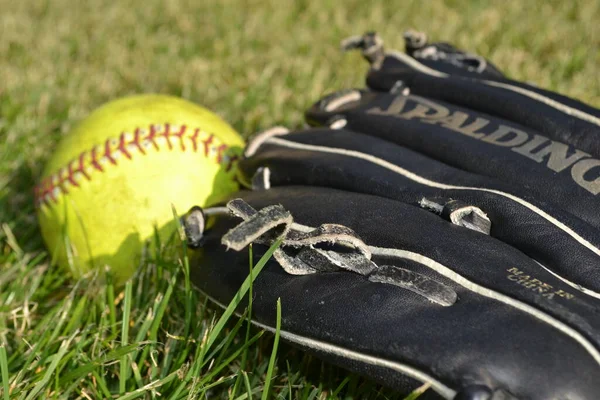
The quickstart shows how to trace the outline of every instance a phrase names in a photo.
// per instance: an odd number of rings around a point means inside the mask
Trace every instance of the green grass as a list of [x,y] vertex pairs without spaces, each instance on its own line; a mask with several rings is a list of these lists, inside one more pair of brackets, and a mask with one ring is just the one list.
[[189,283],[189,268],[180,242],[162,244],[123,291],[99,284],[96,276],[76,283],[48,264],[50,260],[41,240],[33,207],[32,188],[57,141],[92,110],[110,99],[134,93],[157,92],[183,96],[217,111],[246,136],[276,124],[300,127],[304,109],[326,92],[362,84],[367,67],[358,54],[341,54],[337,47],[342,38],[369,30],[378,30],[389,48],[402,48],[401,32],[409,28],[425,29],[433,39],[450,41],[487,57],[514,78],[526,80],[600,106],[600,25],[600,3],[553,1],[357,1],[225,0],[221,1],[175,0],[78,1],[72,0],[0,0],[0,267],[0,398],[145,398],[178,399],[195,398],[258,399],[270,384],[269,396],[286,399],[400,398],[391,391],[321,362],[281,343],[275,354],[274,335],[266,335],[209,304]]

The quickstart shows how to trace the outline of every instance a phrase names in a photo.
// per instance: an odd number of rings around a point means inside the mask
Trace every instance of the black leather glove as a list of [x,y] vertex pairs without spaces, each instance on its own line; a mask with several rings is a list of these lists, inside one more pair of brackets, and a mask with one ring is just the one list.
[[[575,100],[508,79],[483,58],[462,52],[447,44],[428,44],[424,35],[407,34],[407,54],[384,52],[380,38],[373,34],[351,39],[344,46],[360,48],[371,63],[366,90],[347,90],[325,97],[306,112],[308,122],[319,127],[291,132],[278,127],[255,137],[247,146],[245,158],[239,164],[242,180],[253,189],[235,194],[225,209],[192,212],[185,221],[192,245],[202,242],[201,251],[194,251],[194,278],[198,287],[218,303],[228,303],[248,273],[248,243],[257,259],[278,238],[283,242],[254,285],[253,320],[262,327],[273,331],[277,297],[282,303],[282,338],[330,361],[405,392],[426,381],[431,384],[430,396],[451,399],[600,399],[600,111]],[[198,229],[208,213],[214,221],[210,230]]]

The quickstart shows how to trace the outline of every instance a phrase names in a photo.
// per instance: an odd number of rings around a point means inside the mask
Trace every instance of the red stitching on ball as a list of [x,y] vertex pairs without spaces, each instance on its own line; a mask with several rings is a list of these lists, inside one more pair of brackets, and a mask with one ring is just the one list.
[[133,158],[132,157],[130,153],[128,152],[126,143],[125,142],[125,132],[122,132],[119,139],[119,145],[118,149],[129,159]]
[[203,140],[202,142],[204,146],[204,155],[208,157],[209,151],[209,145],[212,144],[214,138],[214,134],[211,133],[208,138],[207,140]]
[[138,128],[136,128],[134,132],[134,137],[130,144],[134,144],[142,154],[146,154],[145,150],[140,142],[140,129]]
[[179,140],[181,151],[185,151],[186,149],[183,139],[183,136],[187,128],[186,125],[182,125],[180,128],[179,132],[174,134]]
[[65,186],[65,180],[61,177],[63,176],[62,172],[65,170],[62,168],[61,168],[58,173],[58,180],[55,185],[55,187],[57,187],[61,190],[66,194],[70,193],[69,192]]
[[200,130],[199,128],[196,128],[193,135],[190,138],[191,142],[192,140],[193,150],[196,153],[198,148],[197,141]]
[[[158,135],[163,136],[166,140],[169,149],[173,150],[173,145],[170,139],[174,136],[178,139],[181,151],[186,151],[184,136],[187,130],[187,125],[181,125],[176,133],[172,131],[170,124],[164,123],[164,130],[159,134],[158,125],[150,125],[148,134],[143,138],[142,129],[136,128],[132,138],[128,143],[125,132],[121,133],[118,139],[118,143],[113,144],[113,139],[107,139],[104,144],[103,149],[99,146],[95,146],[89,151],[81,152],[78,157],[70,162],[67,166],[62,168],[56,173],[43,179],[39,184],[34,187],[34,197],[36,206],[46,203],[57,202],[57,191],[66,194],[70,193],[66,183],[78,188],[80,184],[75,177],[78,172],[89,182],[92,178],[86,169],[86,157],[89,153],[89,166],[101,172],[106,171],[99,159],[104,156],[111,164],[117,165],[115,150],[131,160],[133,156],[128,146],[133,145],[139,150],[141,154],[146,155],[145,142],[150,142],[156,150],[161,151],[156,140]],[[215,135],[211,133],[203,142],[204,156],[209,157],[212,144],[214,146]],[[199,136],[201,132],[201,128],[195,128],[193,133],[189,138],[192,144],[193,151],[197,153]],[[225,143],[216,148],[216,160],[220,165],[223,161],[225,152],[228,148]],[[236,155],[228,157],[226,170],[230,171],[235,161],[240,158]],[[102,151],[100,157],[98,151]]]
[[223,144],[216,148],[217,152],[217,160],[219,164],[222,162],[223,158],[223,153],[227,150],[228,146],[224,144]]
[[112,164],[117,165],[116,160],[117,159],[114,159],[111,152],[112,152],[111,147],[111,139],[107,139],[105,142],[105,144],[104,149],[105,147],[104,155]]
[[51,196],[48,185],[48,179],[45,179],[42,185],[42,191],[41,191],[43,195],[42,199],[44,199],[48,204],[49,202],[49,197]]
[[79,162],[78,167],[76,170],[76,171],[81,173],[88,181],[92,179],[91,178],[85,169],[84,162],[85,154],[87,153],[83,152],[82,152],[79,157]]
[[53,201],[55,199],[53,191],[53,187],[52,182],[53,176],[45,178],[41,181],[39,185],[34,188],[34,193],[36,193],[35,203],[38,207],[44,202],[48,204],[50,197]]
[[159,149],[158,145],[155,140],[156,132],[155,126],[151,124],[150,127],[150,132],[148,136],[145,139],[150,141],[154,146],[157,151],[159,151]]
[[67,179],[73,186],[78,187],[79,187],[79,184],[76,182],[73,167],[73,163],[69,163],[68,165],[67,174],[68,172]]
[[166,122],[164,131],[162,134],[163,137],[165,137],[169,150],[172,150],[172,146],[173,147],[170,141],[169,135],[170,133],[170,125],[167,123]]
[[54,196],[50,187],[52,178],[45,180],[43,186],[41,187],[45,188],[41,191],[44,193],[44,197],[43,197],[48,204],[51,200],[49,199],[54,200]]
[[91,152],[91,164],[98,170],[102,172],[104,171],[103,167],[100,164],[97,158],[97,149],[98,148],[94,147]]

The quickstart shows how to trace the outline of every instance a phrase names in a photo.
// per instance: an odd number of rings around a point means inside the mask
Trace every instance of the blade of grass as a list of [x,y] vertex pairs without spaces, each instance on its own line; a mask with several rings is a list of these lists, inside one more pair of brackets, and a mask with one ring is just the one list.
[[[206,315],[209,309],[208,305],[209,301],[206,297],[202,299],[197,299],[200,304],[196,305],[200,308],[199,314],[196,314],[195,320],[198,321],[200,327],[202,326],[202,321],[209,319]],[[189,346],[185,346],[183,351],[181,351],[177,360],[177,364],[180,365],[185,362],[185,361],[189,355],[194,350]],[[204,332],[204,329],[201,328],[199,332]],[[203,336],[196,334],[197,338]],[[195,346],[197,350],[200,346]]]
[[94,338],[87,338],[88,331],[84,330],[80,330],[81,336],[77,338],[72,349],[63,358],[66,362],[61,362],[58,366],[54,375],[55,386],[54,389],[57,392],[61,392],[60,377],[63,369],[67,367],[68,369],[68,360],[76,357],[83,352],[81,350],[94,341]]
[[426,383],[416,389],[407,396],[404,400],[415,400],[418,398],[426,391],[431,387],[431,383]]
[[71,342],[79,333],[78,329],[67,339],[62,342],[58,352],[54,356],[51,363],[43,377],[41,381],[37,382],[25,400],[30,400],[35,399],[38,394],[46,387],[59,363],[67,351]]
[[184,337],[188,337],[191,327],[192,314],[193,304],[193,292],[191,287],[190,274],[190,268],[188,255],[187,242],[182,224],[174,205],[172,205],[172,210],[175,223],[177,227],[178,236],[180,239],[182,255],[181,256],[183,265],[185,294],[185,320]]
[[[160,300],[156,306],[156,311],[153,319],[151,322],[149,333],[149,339],[151,343],[156,343],[158,336],[158,331],[160,327],[164,314],[170,300],[175,285],[177,280],[177,276],[173,276],[170,280],[166,291],[164,295]],[[138,365],[144,365],[150,352],[154,350],[154,345],[145,347],[139,360],[138,361]]]
[[233,380],[234,376],[232,376],[234,375],[226,377],[222,377],[218,379],[203,387],[202,388],[200,392],[201,396],[195,397],[189,397],[188,395],[188,398],[205,398],[209,399],[210,397],[211,396],[207,393],[211,389],[223,384],[227,383],[232,380]]
[[3,392],[4,400],[10,400],[9,393],[9,388],[8,363],[6,349],[3,343],[0,347],[0,370],[2,379],[3,387]]
[[250,400],[252,400],[252,390],[251,386],[247,373],[244,371],[242,371],[243,376],[247,394],[247,398]]
[[274,368],[275,362],[277,356],[277,352],[279,341],[281,325],[281,301],[278,297],[277,304],[277,312],[276,329],[272,352],[271,355],[267,372],[266,377],[264,388],[261,399],[263,400],[267,400],[269,395],[270,386]]
[[67,373],[61,377],[61,385],[65,384],[69,381],[76,381],[84,377],[93,371],[98,367],[101,367],[109,363],[122,359],[122,357],[135,351],[139,348],[142,343],[136,343],[121,347],[120,347],[96,360],[92,360],[78,368]]
[[109,312],[108,311],[110,322],[110,326],[112,331],[113,337],[117,337],[118,332],[117,331],[117,315],[115,301],[115,295],[112,274],[108,273],[106,274],[107,280],[106,295],[107,299],[107,303]]
[[[247,324],[246,327],[245,341],[248,341],[250,333],[251,325],[251,320],[253,297],[253,246],[251,243],[248,248],[249,256],[249,275],[251,283],[248,292]],[[238,390],[238,386],[242,380],[239,379],[240,375],[239,374],[237,379],[231,392],[230,398],[234,398],[237,394]],[[244,351],[240,365],[240,370],[245,370],[247,362],[248,352],[247,348],[246,351]]]
[[[250,285],[248,291],[248,306],[247,319],[246,334],[245,339],[248,340],[250,333],[252,313],[253,297],[253,284],[254,280],[253,275],[254,271],[253,260],[253,246],[254,245],[250,244],[249,249],[249,271]],[[245,369],[248,353],[246,350],[243,355],[241,366],[242,369]]]
[[227,353],[227,351],[232,343],[236,337],[238,332],[242,326],[244,322],[245,312],[230,331],[228,331],[227,335],[220,343],[216,345],[212,351],[205,359],[210,360],[215,359],[214,363],[219,364],[223,358]]
[[249,289],[254,280],[260,273],[268,261],[272,256],[273,252],[280,246],[282,240],[277,240],[260,259],[255,268],[255,274],[249,275],[243,283],[238,291],[223,313],[221,317],[211,332],[204,347],[204,354],[206,354],[216,340],[226,323],[233,313]]
[[[320,392],[322,391],[318,388],[313,388],[309,395],[306,398],[306,400],[312,400],[316,399]],[[307,390],[310,390],[310,387],[307,387]]]
[[265,253],[256,265],[252,277],[248,276],[242,284],[233,298],[211,331],[204,346],[198,346],[195,356],[196,360],[194,364],[190,369],[171,397],[171,399],[176,399],[189,381],[194,376],[198,376],[200,368],[203,364],[204,357],[208,352],[213,343],[216,341],[223,328],[245,295],[248,291],[250,286],[260,273],[266,264],[271,258],[273,253],[281,244],[281,240],[277,240]]
[[64,327],[64,332],[71,332],[76,326],[80,326],[83,315],[90,312],[87,308],[88,304],[88,296],[81,296],[75,307],[71,311],[70,309],[70,314],[69,321],[65,328]]
[[112,396],[106,384],[106,382],[103,376],[96,371],[95,370],[91,372],[98,384],[98,385],[104,396],[109,400]]
[[143,395],[147,392],[157,388],[166,384],[178,377],[179,371],[177,370],[164,377],[166,378],[156,380],[144,386],[126,394],[120,397],[119,396],[119,400],[131,400],[139,397]]
[[335,397],[337,397],[341,391],[349,382],[351,378],[350,376],[347,376],[338,386],[332,394]]
[[262,389],[263,388],[259,386],[251,390],[251,392],[245,393],[234,399],[235,400],[243,400],[250,399],[254,398],[251,395],[260,393]]
[[[124,304],[124,308],[122,320],[121,346],[127,346],[128,342],[129,330],[130,316],[132,296],[132,281],[128,280],[125,286]],[[128,376],[128,372],[130,368],[129,361],[128,363],[129,357],[127,354],[121,357],[120,364],[119,389],[119,394],[123,395],[126,391],[126,385]]]
[[210,374],[206,375],[200,382],[202,384],[206,384],[212,380],[221,370],[227,366],[234,360],[238,357],[240,353],[249,347],[253,344],[263,335],[263,331],[260,331],[253,337],[247,342],[245,342],[243,346],[238,349],[223,362],[217,366],[212,369]]

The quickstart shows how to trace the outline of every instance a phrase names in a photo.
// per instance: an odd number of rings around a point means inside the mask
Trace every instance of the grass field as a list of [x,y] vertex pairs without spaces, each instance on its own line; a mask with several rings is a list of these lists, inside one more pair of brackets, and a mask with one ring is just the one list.
[[[513,78],[529,81],[600,106],[600,3],[595,1],[394,1],[190,0],[77,1],[73,0],[0,0],[0,371],[0,399],[75,398],[241,399],[267,397],[287,399],[400,398],[391,391],[314,359],[283,344],[273,353],[273,336],[249,329],[235,318],[217,325],[222,314],[188,286],[182,268],[181,244],[173,243],[150,257],[147,264],[122,292],[99,284],[92,278],[76,283],[51,266],[35,218],[32,187],[58,140],[93,109],[112,99],[133,93],[158,92],[182,96],[217,111],[245,136],[276,124],[301,126],[303,110],[325,92],[362,84],[367,67],[358,54],[340,54],[338,44],[344,37],[376,29],[386,41],[386,47],[402,49],[401,33],[409,27],[427,31],[433,39],[450,41],[488,57]],[[273,368],[269,369],[271,354],[278,356]]]

